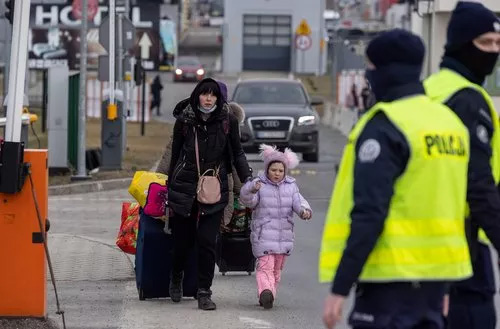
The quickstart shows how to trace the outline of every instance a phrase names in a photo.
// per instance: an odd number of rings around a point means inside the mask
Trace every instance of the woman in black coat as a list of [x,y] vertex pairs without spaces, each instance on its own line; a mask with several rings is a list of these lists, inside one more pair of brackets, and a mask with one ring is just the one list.
[[[175,123],[172,144],[172,155],[168,174],[169,180],[168,189],[170,213],[170,221],[174,242],[174,253],[170,286],[170,296],[175,303],[182,299],[182,289],[183,271],[187,256],[195,245],[198,249],[198,308],[205,310],[213,310],[217,307],[211,299],[211,287],[215,269],[216,239],[225,207],[228,202],[228,184],[227,177],[233,163],[240,179],[244,182],[251,178],[251,171],[240,143],[238,119],[229,113],[228,106],[222,97],[220,88],[215,80],[208,78],[201,81],[194,89],[189,99],[179,102],[174,111]],[[210,205],[197,203],[196,190],[198,179],[195,148],[195,129],[197,133],[199,149],[200,173],[219,167],[219,176],[221,183],[221,198],[219,202]]]

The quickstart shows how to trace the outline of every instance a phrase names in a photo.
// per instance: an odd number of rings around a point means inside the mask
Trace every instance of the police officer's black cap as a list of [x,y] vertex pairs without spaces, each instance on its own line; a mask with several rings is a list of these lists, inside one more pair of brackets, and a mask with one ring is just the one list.
[[452,51],[457,49],[483,34],[490,32],[500,32],[500,19],[495,14],[480,3],[461,1],[457,3],[457,4],[452,14],[447,31],[447,37],[446,50],[450,50]]
[[372,40],[368,46],[366,52],[367,57],[377,68],[396,63],[410,65],[421,66],[423,62],[425,54],[425,47],[421,38],[405,30],[399,29],[394,29],[382,33]]

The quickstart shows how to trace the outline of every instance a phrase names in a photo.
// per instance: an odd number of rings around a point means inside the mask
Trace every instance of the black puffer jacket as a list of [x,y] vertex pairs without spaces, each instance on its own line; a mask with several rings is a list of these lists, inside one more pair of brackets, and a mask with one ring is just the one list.
[[[228,202],[228,185],[227,176],[231,171],[231,162],[233,163],[240,179],[245,182],[251,175],[251,171],[240,143],[239,126],[237,118],[229,112],[227,104],[218,107],[216,111],[212,113],[209,119],[205,121],[201,118],[200,111],[194,109],[195,102],[193,98],[197,96],[196,87],[191,98],[177,104],[174,114],[176,121],[174,128],[172,147],[172,156],[169,171],[169,206],[176,214],[186,217],[190,215],[193,203],[196,199],[196,188],[198,180],[198,174],[195,151],[195,136],[193,128],[197,130],[198,138],[201,173],[214,168],[220,166],[219,176],[221,180],[221,200],[213,205],[200,205],[201,215],[211,214],[223,210]],[[225,129],[224,124],[229,126]]]

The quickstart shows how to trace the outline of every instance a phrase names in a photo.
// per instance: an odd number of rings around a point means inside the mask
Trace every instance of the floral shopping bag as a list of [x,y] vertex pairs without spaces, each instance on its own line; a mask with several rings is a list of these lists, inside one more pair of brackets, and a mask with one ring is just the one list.
[[138,233],[139,225],[139,211],[140,207],[139,203],[135,202],[124,202],[122,205],[121,224],[117,239],[116,244],[120,249],[126,253],[132,254],[136,254],[136,245]]

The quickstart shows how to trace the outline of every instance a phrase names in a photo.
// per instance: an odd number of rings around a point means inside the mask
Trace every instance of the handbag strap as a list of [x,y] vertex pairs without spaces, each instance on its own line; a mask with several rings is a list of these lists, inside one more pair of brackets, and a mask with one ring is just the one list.
[[198,173],[198,177],[200,177],[200,171],[199,154],[199,149],[197,136],[197,132],[195,127],[193,125],[193,129],[195,136],[195,147],[196,161]]
[[[195,147],[196,161],[198,173],[198,177],[202,177],[201,172],[199,158],[199,148],[197,135],[197,131],[195,127],[193,125],[193,129],[195,136]],[[220,165],[214,169],[209,169],[204,172],[203,175],[204,177],[207,173],[208,172],[212,171],[214,172],[214,176],[218,176],[219,174]]]

